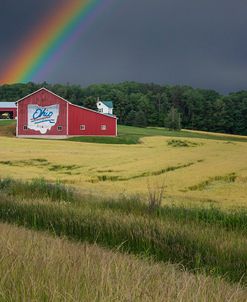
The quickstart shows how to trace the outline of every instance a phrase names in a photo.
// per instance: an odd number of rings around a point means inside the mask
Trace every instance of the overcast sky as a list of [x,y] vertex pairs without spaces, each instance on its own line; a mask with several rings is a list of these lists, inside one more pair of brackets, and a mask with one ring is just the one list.
[[[101,14],[75,44],[70,47],[50,73],[34,80],[37,81],[46,81],[50,83],[63,83],[67,82],[84,86],[95,83],[115,83],[125,81],[152,82],[163,84],[184,84],[202,88],[211,88],[223,93],[247,88],[247,2],[242,0],[113,0],[113,5],[108,6],[106,10]],[[43,19],[46,14],[57,6],[57,10],[62,0],[0,0],[0,68],[2,68],[5,62],[20,46],[22,42]]]

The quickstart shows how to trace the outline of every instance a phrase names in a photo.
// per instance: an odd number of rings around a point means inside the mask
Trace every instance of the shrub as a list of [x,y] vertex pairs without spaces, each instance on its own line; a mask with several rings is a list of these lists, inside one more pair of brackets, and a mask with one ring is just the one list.
[[164,193],[165,187],[164,179],[162,182],[155,181],[157,182],[150,183],[149,179],[147,183],[148,195],[148,207],[151,212],[152,212],[160,208],[161,206],[162,201]]

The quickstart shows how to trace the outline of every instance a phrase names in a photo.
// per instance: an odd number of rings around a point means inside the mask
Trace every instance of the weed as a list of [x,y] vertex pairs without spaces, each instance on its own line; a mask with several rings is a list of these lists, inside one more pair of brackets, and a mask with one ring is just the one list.
[[112,176],[104,175],[100,175],[96,177],[99,179],[97,180],[102,181],[117,181],[119,180],[119,176]]
[[53,166],[52,164],[50,168],[49,166],[49,170],[52,171],[59,171],[70,170],[74,170],[80,168],[80,166],[76,165],[62,165],[54,164]]
[[188,189],[192,191],[196,191],[197,190],[201,191],[206,189],[211,185],[218,182],[233,183],[234,183],[237,177],[238,176],[234,173],[231,173],[224,176],[218,176],[212,177],[207,180],[200,183],[196,185],[190,186]]
[[172,140],[168,140],[167,143],[169,146],[176,147],[193,147],[202,145],[202,143],[198,143],[186,140],[170,139]]
[[158,210],[159,209],[160,209],[164,193],[165,188],[165,184],[164,179],[161,183],[157,181],[156,181],[152,183],[148,179],[147,185],[148,193],[148,197],[147,199],[148,203],[148,207],[149,211],[153,212]]

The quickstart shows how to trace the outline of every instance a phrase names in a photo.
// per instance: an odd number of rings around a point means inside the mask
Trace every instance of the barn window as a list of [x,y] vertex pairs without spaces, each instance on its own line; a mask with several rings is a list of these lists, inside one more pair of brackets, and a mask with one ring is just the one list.
[[107,129],[106,125],[101,125],[101,130],[106,130]]
[[62,126],[58,126],[57,129],[58,131],[62,131]]
[[103,112],[103,108],[100,108],[99,111],[100,112],[102,113]]
[[27,125],[24,125],[23,128],[23,130],[27,130],[28,129]]
[[82,130],[82,131],[86,129],[85,125],[80,125],[80,130]]

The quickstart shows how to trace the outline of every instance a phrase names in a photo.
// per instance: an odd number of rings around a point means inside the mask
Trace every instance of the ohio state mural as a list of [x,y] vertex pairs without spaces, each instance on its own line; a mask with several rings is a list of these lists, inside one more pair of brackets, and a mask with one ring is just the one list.
[[28,123],[27,127],[32,130],[38,131],[42,134],[44,134],[49,130],[55,125],[56,125],[59,114],[59,104],[51,105],[52,106],[41,107],[37,105],[29,104],[28,107]]

